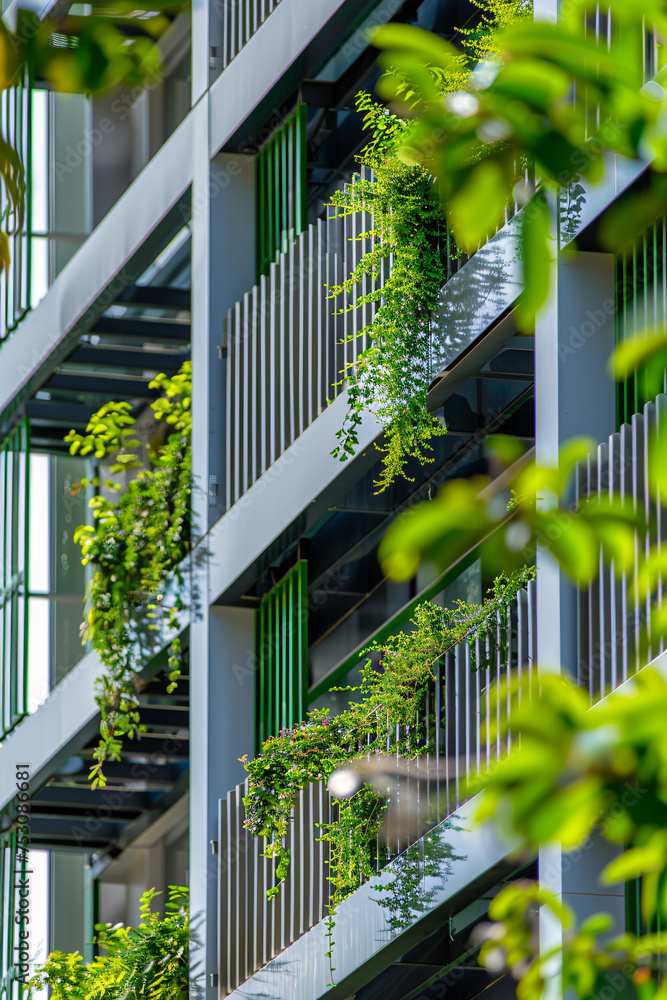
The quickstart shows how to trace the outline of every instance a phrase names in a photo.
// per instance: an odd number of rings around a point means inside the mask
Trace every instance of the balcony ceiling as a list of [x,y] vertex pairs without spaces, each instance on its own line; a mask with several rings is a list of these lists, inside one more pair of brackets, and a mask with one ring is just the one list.
[[137,414],[159,393],[148,386],[158,373],[173,375],[190,356],[191,320],[191,298],[189,286],[189,241],[185,240],[166,266],[146,284],[134,284],[123,289],[87,333],[83,334],[73,351],[54,369],[26,403],[25,414],[30,419],[32,448],[38,450],[67,451],[63,439],[69,430],[84,431],[93,413],[109,401],[128,400]]
[[182,676],[175,694],[167,695],[165,678],[161,675],[147,682],[141,693],[141,718],[148,731],[137,741],[125,741],[120,761],[107,763],[104,768],[108,783],[105,789],[91,790],[88,776],[98,738],[94,737],[83,744],[31,799],[31,841],[34,848],[81,851],[97,855],[98,860],[115,858],[151,823],[185,794],[188,788],[189,754],[189,677]]

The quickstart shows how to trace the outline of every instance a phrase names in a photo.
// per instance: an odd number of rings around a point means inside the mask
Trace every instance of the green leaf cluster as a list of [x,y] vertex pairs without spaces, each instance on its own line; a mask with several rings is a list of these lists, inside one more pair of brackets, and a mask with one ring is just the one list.
[[[472,783],[469,790],[486,789],[475,822],[491,821],[507,833],[511,832],[533,851],[546,844],[559,842],[566,853],[581,847],[595,830],[616,848],[617,855],[600,874],[601,885],[609,886],[640,879],[640,905],[642,921],[649,933],[609,936],[614,922],[605,914],[597,914],[576,929],[571,910],[534,883],[511,884],[496,897],[488,912],[495,924],[488,928],[479,958],[491,970],[513,967],[519,1000],[538,1000],[557,966],[561,972],[563,990],[570,986],[582,1000],[596,995],[611,973],[622,973],[625,978],[618,986],[626,997],[648,1000],[661,993],[656,956],[667,952],[667,934],[652,929],[663,927],[667,916],[667,754],[664,737],[664,721],[667,708],[667,679],[649,666],[591,709],[588,695],[565,677],[542,674],[538,691],[529,692],[516,681],[510,683],[512,734],[520,737],[507,756]],[[536,909],[547,905],[564,929],[563,945],[536,954]],[[506,724],[501,721],[500,736],[506,732]],[[507,690],[497,696],[507,698]]]
[[84,435],[72,430],[64,437],[64,442],[70,445],[70,454],[84,457],[93,454],[96,459],[101,460],[111,453],[116,455],[117,461],[110,472],[120,472],[126,469],[141,468],[142,464],[140,459],[126,450],[140,447],[141,443],[135,436],[135,420],[132,414],[132,405],[126,401],[111,401],[100,408],[89,422]]
[[140,924],[135,928],[126,928],[121,925],[97,924],[95,941],[107,954],[97,957],[86,966],[80,953],[53,952],[30,980],[24,989],[28,997],[48,987],[53,1000],[168,1000],[187,1000],[189,984],[189,928],[188,891],[186,887],[170,886],[164,919],[151,910],[151,902],[159,893],[152,889],[141,895]]
[[614,6],[610,38],[586,30],[587,20],[596,13],[592,0],[574,0],[562,13],[557,24],[530,20],[521,4],[502,21],[496,13],[493,27],[487,22],[477,49],[479,64],[456,91],[447,93],[443,101],[442,80],[460,65],[460,51],[440,37],[408,25],[388,24],[378,29],[372,41],[381,49],[380,61],[386,72],[378,87],[381,96],[404,107],[414,120],[404,133],[399,154],[406,163],[422,165],[435,179],[459,247],[470,254],[505,222],[508,204],[525,205],[521,227],[526,288],[517,320],[529,330],[536,311],[545,303],[550,283],[550,267],[558,225],[554,195],[575,185],[582,176],[594,184],[606,176],[605,156],[612,152],[637,160],[645,157],[653,162],[646,188],[630,205],[614,207],[605,223],[604,236],[609,247],[630,239],[664,209],[667,198],[663,128],[665,92],[662,86],[662,69],[651,85],[643,86],[644,25],[653,24],[657,38],[664,38],[667,22],[663,6],[656,0]]
[[[431,179],[423,168],[407,166],[394,154],[406,124],[372,101],[363,93],[357,97],[357,109],[364,112],[364,126],[372,130],[373,136],[358,159],[373,176],[356,176],[348,187],[331,198],[337,215],[366,212],[372,216],[372,228],[358,238],[370,240],[373,247],[364,254],[354,271],[339,285],[329,288],[330,296],[343,299],[340,313],[370,305],[375,309],[372,321],[355,336],[368,338],[368,345],[341,374],[348,389],[348,413],[332,454],[344,461],[354,453],[364,412],[370,409],[385,429],[382,474],[375,484],[379,493],[388,487],[398,475],[405,475],[405,466],[410,456],[429,462],[430,440],[446,431],[426,408],[426,394],[432,377],[430,363],[430,318],[446,275],[447,231]],[[362,294],[358,289],[365,284],[370,290]]]
[[[290,863],[283,846],[300,790],[315,781],[326,781],[335,769],[363,754],[382,754],[390,741],[392,751],[413,759],[434,744],[435,716],[423,720],[421,728],[414,723],[434,676],[434,666],[456,643],[469,642],[472,651],[476,639],[509,634],[508,607],[517,594],[534,575],[533,567],[524,567],[511,575],[498,577],[480,606],[459,601],[447,610],[427,601],[417,607],[409,629],[378,643],[370,644],[360,655],[381,651],[380,669],[376,669],[369,658],[363,667],[360,685],[338,689],[354,695],[347,708],[331,719],[327,708],[308,713],[306,720],[267,739],[257,757],[244,763],[249,775],[249,791],[244,800],[247,828],[266,839],[265,855],[278,859],[277,884],[268,891],[270,896],[276,895]],[[321,836],[330,846],[329,879],[332,886],[331,913],[352,891],[376,873],[376,840],[387,803],[369,784],[364,784],[352,797],[339,802],[336,822],[323,826]]]
[[[137,738],[142,731],[135,672],[142,667],[143,645],[163,623],[176,630],[183,605],[180,592],[183,583],[178,567],[190,548],[191,448],[191,362],[186,362],[175,376],[158,375],[149,385],[162,393],[151,405],[156,417],[167,430],[166,440],[150,452],[151,468],[142,468],[136,449],[135,421],[126,402],[107,404],[91,418],[84,436],[73,431],[66,436],[72,454],[94,454],[98,461],[112,457],[111,471],[140,470],[121,493],[120,484],[106,483],[121,494],[116,502],[98,493],[90,502],[94,524],[78,526],[73,539],[80,545],[83,565],[91,564],[94,570],[88,593],[89,611],[83,631],[84,641],[90,639],[106,670],[98,681],[97,700],[101,713],[100,742],[94,753],[95,762],[90,773],[94,788],[105,786],[104,761],[120,759],[123,738]],[[180,672],[178,638],[172,641],[168,663],[169,691],[174,691]],[[99,487],[97,477],[89,482]]]
[[[348,389],[349,410],[332,454],[343,461],[354,455],[363,414],[369,409],[385,428],[382,471],[375,485],[380,493],[399,476],[407,477],[405,470],[409,458],[432,462],[432,440],[447,430],[427,409],[426,396],[433,374],[431,366],[432,315],[447,277],[449,259],[461,255],[452,238],[439,198],[440,179],[435,183],[430,164],[406,154],[412,131],[410,123],[361,92],[357,97],[357,110],[364,114],[364,126],[372,135],[357,159],[365,171],[331,198],[337,214],[369,213],[373,227],[357,238],[372,243],[354,270],[341,284],[330,288],[330,296],[343,300],[340,313],[371,305],[374,318],[354,337],[367,337],[369,344],[341,374]],[[446,62],[419,71],[427,75],[440,100],[467,85],[478,59],[494,50],[497,29],[528,16],[533,6],[524,0],[479,0],[482,16],[478,27],[461,32],[463,51],[448,49]],[[396,93],[405,104],[420,103],[420,90],[409,74],[402,74],[399,63],[395,78]],[[477,198],[471,209],[477,217],[484,211],[485,198]]]
[[[578,926],[571,908],[547,890],[532,882],[516,882],[502,889],[489,906],[489,916],[495,923],[477,928],[477,936],[485,939],[479,954],[479,962],[494,974],[508,966],[517,982],[517,1000],[540,1000],[550,986],[556,968],[561,979],[561,989],[587,1000],[612,992],[626,1000],[650,1000],[665,994],[654,975],[658,967],[658,956],[667,952],[667,935],[663,932],[636,935],[632,933],[612,935],[614,920],[606,913],[593,914]],[[550,910],[563,929],[563,944],[543,948],[538,955],[535,948],[538,931],[538,911],[543,907]]]
[[[417,504],[394,522],[384,537],[378,555],[384,572],[392,580],[406,580],[413,576],[422,560],[444,570],[477,544],[485,564],[494,571],[519,566],[538,543],[548,549],[571,578],[583,585],[595,578],[599,571],[601,554],[606,565],[613,563],[618,573],[634,568],[636,553],[636,532],[645,527],[645,514],[640,510],[635,510],[632,501],[619,496],[599,495],[575,503],[570,500],[570,489],[576,464],[585,460],[596,445],[586,438],[575,438],[562,445],[557,464],[539,467],[534,461],[524,464],[507,483],[511,498],[508,507],[485,492],[492,480],[482,476],[446,482],[433,500]],[[502,441],[494,441],[491,447],[502,446]]]

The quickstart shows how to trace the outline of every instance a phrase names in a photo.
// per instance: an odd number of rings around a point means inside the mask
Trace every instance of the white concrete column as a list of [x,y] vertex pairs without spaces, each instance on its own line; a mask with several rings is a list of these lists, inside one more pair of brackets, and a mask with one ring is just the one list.
[[[615,387],[606,370],[607,361],[614,348],[615,313],[614,290],[615,272],[613,254],[581,253],[554,261],[551,297],[536,320],[535,339],[536,453],[538,464],[557,464],[560,445],[573,436],[588,435],[598,444],[615,430]],[[541,673],[562,672],[577,677],[577,611],[576,588],[544,547],[537,546],[537,642],[538,666]],[[606,845],[598,839],[576,858],[563,854],[559,842],[540,849],[538,862],[540,882],[547,889],[568,901],[582,917],[599,909],[610,909],[605,899],[599,906],[594,892],[598,873],[603,868]],[[563,940],[559,922],[543,907],[540,916],[540,946],[545,952]],[[554,978],[544,1000],[560,1000],[562,993],[559,980]],[[554,498],[542,498],[538,502],[552,506]]]
[[218,995],[210,976],[218,974],[217,951],[217,874],[218,858],[212,851],[211,843],[218,841],[218,802],[228,791],[245,778],[245,770],[238,760],[245,753],[252,753],[254,741],[254,684],[246,666],[255,654],[255,612],[247,609],[213,607],[204,611],[191,629],[190,658],[191,693],[190,792],[190,847],[191,977],[211,1000]]
[[[245,776],[237,758],[252,750],[254,719],[254,685],[247,681],[246,659],[254,654],[254,612],[245,609],[208,607],[210,561],[204,543],[202,559],[193,564],[190,636],[190,854],[189,877],[191,896],[191,974],[210,997],[217,995],[209,978],[217,973],[217,858],[211,853],[211,841],[217,840],[218,800]],[[211,162],[208,95],[199,102],[195,139],[191,226],[192,232],[193,534],[201,539],[223,513],[225,453],[225,364],[223,346],[223,318],[227,309],[254,285],[254,158],[219,155]],[[239,675],[246,678],[245,686],[239,684]]]
[[[587,435],[599,444],[615,431],[615,386],[607,372],[607,362],[615,343],[614,259],[612,254],[580,253],[559,261],[554,268],[554,286],[548,303],[536,320],[535,341],[536,450],[537,464],[557,464],[560,445],[573,436]],[[538,661],[541,670],[564,670],[575,676],[577,661],[577,639],[576,589],[545,549],[539,545],[537,559],[537,583]],[[549,497],[540,502],[550,503]]]

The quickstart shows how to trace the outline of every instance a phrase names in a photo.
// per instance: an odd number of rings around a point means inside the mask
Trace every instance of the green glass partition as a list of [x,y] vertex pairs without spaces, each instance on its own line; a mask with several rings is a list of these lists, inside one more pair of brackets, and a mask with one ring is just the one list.
[[258,618],[258,664],[256,702],[256,737],[258,749],[267,737],[301,720],[306,712],[308,689],[308,658],[307,611],[308,589],[307,560],[301,560],[262,598]]

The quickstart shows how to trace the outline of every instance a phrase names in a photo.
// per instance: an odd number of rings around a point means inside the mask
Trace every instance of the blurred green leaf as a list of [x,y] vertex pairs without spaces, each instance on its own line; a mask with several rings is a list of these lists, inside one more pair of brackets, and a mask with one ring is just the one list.
[[436,34],[411,25],[395,23],[387,23],[377,28],[370,37],[375,47],[385,50],[389,50],[392,56],[401,53],[409,55],[418,63],[427,63],[437,67],[446,68],[453,62],[459,61],[459,54],[455,47]]
[[601,873],[600,879],[603,885],[611,885],[632,880],[649,873],[660,870],[664,867],[667,856],[667,831],[659,830],[654,833],[648,842],[644,845],[629,848],[607,865]]
[[580,928],[581,933],[597,935],[603,933],[607,933],[612,929],[614,924],[613,920],[608,913],[597,913],[584,920]]
[[609,366],[610,374],[618,381],[624,381],[641,369],[646,380],[646,389],[653,396],[661,389],[667,361],[667,337],[661,328],[647,330],[625,339],[620,342],[610,359]]
[[553,266],[554,254],[554,242],[550,232],[551,216],[549,205],[544,193],[539,191],[523,210],[521,226],[521,248],[520,252],[523,270],[524,290],[514,314],[520,331],[525,332],[534,329],[535,317],[538,311],[547,301],[550,284],[550,272]]
[[464,183],[449,201],[449,208],[453,229],[458,245],[468,254],[474,253],[481,242],[494,233],[504,220],[504,215],[507,198],[507,184],[503,169],[497,159],[486,159],[472,167]]
[[391,580],[398,581],[411,578],[424,558],[438,566],[444,561],[455,560],[464,554],[480,540],[496,522],[494,515],[479,496],[480,491],[488,484],[488,479],[480,477],[472,480],[455,480],[446,484],[432,501],[427,501],[406,512],[392,525],[380,544],[379,557],[384,574]]

